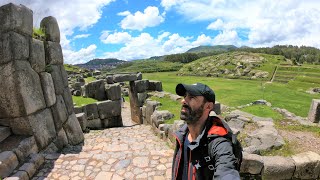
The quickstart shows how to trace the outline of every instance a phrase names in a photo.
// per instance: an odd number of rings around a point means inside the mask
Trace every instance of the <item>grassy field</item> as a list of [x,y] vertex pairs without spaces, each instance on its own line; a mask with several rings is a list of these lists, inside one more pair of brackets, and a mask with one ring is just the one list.
[[72,96],[73,102],[74,104],[75,102],[76,106],[82,106],[87,104],[91,104],[92,103],[97,102],[97,100],[90,98],[85,98],[81,96]]
[[272,106],[286,109],[302,117],[307,117],[312,99],[319,99],[320,95],[312,95],[305,92],[308,88],[316,86],[314,84],[305,82],[294,82],[287,84],[275,83],[267,83],[264,81],[233,79],[207,77],[187,76],[176,76],[176,72],[164,72],[162,73],[147,73],[143,74],[143,79],[158,80],[162,82],[163,90],[168,92],[175,93],[175,88],[178,83],[183,83],[192,84],[197,82],[201,82],[210,86],[216,92],[216,100],[226,105],[235,107],[236,106],[247,104],[259,99],[264,99],[272,103]]

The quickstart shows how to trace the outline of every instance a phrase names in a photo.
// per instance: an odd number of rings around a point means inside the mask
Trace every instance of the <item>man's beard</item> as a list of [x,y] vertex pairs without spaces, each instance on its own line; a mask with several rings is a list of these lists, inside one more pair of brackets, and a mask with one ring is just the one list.
[[187,124],[195,124],[199,119],[202,116],[203,112],[204,104],[202,104],[198,109],[194,110],[191,109],[190,106],[187,105],[183,105],[182,108],[188,109],[184,112],[181,111],[180,118],[180,119],[186,121]]

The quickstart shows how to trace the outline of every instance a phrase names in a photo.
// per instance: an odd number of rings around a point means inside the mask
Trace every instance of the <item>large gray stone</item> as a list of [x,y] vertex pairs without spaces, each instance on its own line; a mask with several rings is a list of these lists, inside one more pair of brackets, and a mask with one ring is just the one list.
[[63,94],[64,89],[64,85],[61,72],[60,67],[59,65],[47,65],[48,69],[50,69],[50,72],[49,72],[51,75],[53,80],[54,86],[55,91],[56,95],[59,95]]
[[151,120],[151,116],[155,110],[156,108],[160,103],[156,101],[146,101],[146,109],[145,122],[144,120],[143,124],[148,124],[152,125]]
[[149,80],[148,87],[147,91],[148,90],[153,91],[162,91],[162,82],[161,81],[157,81]]
[[17,157],[14,153],[15,152],[9,151],[5,151],[0,153],[0,176],[1,178],[5,178],[5,177],[9,176],[18,165],[19,163]]
[[313,99],[311,104],[308,116],[309,121],[316,123],[319,123],[320,119],[320,99]]
[[0,37],[0,64],[4,64],[14,60],[27,60],[29,56],[29,39],[17,33],[13,32],[7,32],[9,33],[2,34]]
[[87,119],[90,120],[99,118],[98,108],[96,103],[91,103],[93,104],[88,104],[85,106],[87,113]]
[[135,80],[135,85],[137,93],[142,93],[146,91],[148,87],[149,80],[137,80],[136,82]]
[[68,87],[69,83],[68,82],[68,75],[63,65],[60,65],[60,69],[63,82],[63,84],[65,88]]
[[30,37],[32,36],[33,30],[33,14],[32,10],[29,9],[23,5],[16,5],[12,3],[10,3],[0,7],[0,25],[1,23],[0,30],[0,34],[5,33],[3,32],[13,31],[21,33]]
[[6,178],[6,180],[29,180],[29,176],[27,172],[23,171],[15,171],[15,173],[9,177]]
[[137,79],[137,78],[136,74],[116,74],[114,75],[113,76],[113,81],[116,82],[132,81],[138,80]]
[[26,61],[14,61],[1,66],[0,77],[1,86],[0,87],[0,119],[3,118],[19,117],[28,115],[46,107],[45,101],[44,99],[39,76],[30,66],[30,64]]
[[116,84],[106,84],[105,86],[105,90],[107,98],[107,99],[112,100],[112,101],[121,99],[121,88],[119,84],[118,83]]
[[54,142],[55,146],[59,149],[61,149],[67,145],[68,143],[68,139],[65,131],[62,127],[58,133],[56,140]]
[[137,80],[142,80],[142,73],[140,72],[138,73],[137,73],[136,77],[137,75]]
[[51,41],[59,43],[60,41],[60,32],[58,24],[56,18],[52,17],[53,16],[49,16],[42,19],[42,21],[40,23],[40,27],[44,30],[46,38],[47,41]]
[[61,45],[58,42],[46,41],[45,44],[46,63],[48,66],[49,64],[53,65],[63,65],[63,57]]
[[88,97],[93,98],[99,101],[102,101],[107,99],[106,93],[105,91],[105,87],[104,80],[98,80],[87,84],[84,87],[84,93],[85,97]]
[[35,140],[34,136],[32,136],[25,139],[20,142],[17,148],[13,149],[14,153],[16,154],[18,159],[20,163],[23,163],[30,154],[33,154],[38,152],[39,151]]
[[54,127],[53,129],[54,125],[53,118],[50,110],[48,109],[44,109],[46,110],[40,111],[40,112],[30,116],[29,117],[30,124],[34,133],[34,136],[39,148],[39,149],[43,149],[45,147],[54,139],[56,135],[56,131]]
[[109,118],[115,116],[120,116],[121,114],[121,109],[122,111],[121,104],[121,100],[114,101],[108,100],[107,101],[99,102],[97,102],[97,105],[100,119],[104,119]]
[[261,156],[254,154],[243,153],[243,160],[241,164],[240,173],[258,174],[260,174],[264,165],[262,156]]
[[10,127],[6,127],[0,126],[0,142],[1,142],[9,136],[11,135],[11,132]]
[[88,120],[87,123],[87,127],[89,127],[91,129],[100,129],[104,127],[103,124],[103,122],[99,119],[91,119],[93,120]]
[[51,107],[52,112],[55,126],[56,130],[57,131],[59,131],[62,127],[62,123],[63,125],[68,118],[68,114],[64,100],[62,96],[58,94],[56,104]]
[[78,120],[81,127],[82,131],[86,131],[85,130],[87,126],[87,120],[88,122],[87,117],[85,113],[79,113],[77,114],[76,115],[76,116]]
[[114,83],[113,80],[113,76],[111,75],[110,75],[106,76],[107,85],[108,84],[113,84]]
[[19,169],[19,171],[22,171],[27,172],[27,173],[29,177],[33,177],[33,176],[35,173],[37,169],[36,168],[34,164],[32,163],[24,163]]
[[221,104],[219,102],[215,102],[213,111],[218,115],[222,114],[221,113]]
[[263,157],[264,167],[262,171],[262,178],[265,179],[271,180],[290,179],[293,177],[293,174],[295,170],[295,166],[294,161],[290,158],[283,157],[279,156],[272,156],[268,157]]
[[68,114],[68,115],[72,115],[70,114],[74,113],[74,109],[72,97],[69,87],[66,87],[64,90],[63,94],[62,94],[66,107]]
[[320,171],[320,155],[311,151],[310,151],[298,154],[292,156],[296,168],[294,174],[294,178],[301,179],[316,179],[319,177]]
[[81,113],[85,113],[86,115],[86,111],[84,111],[84,107],[86,106],[74,106],[74,110],[75,114]]
[[67,121],[63,126],[64,129],[68,138],[68,140],[69,144],[74,145],[76,145],[82,142],[83,142],[84,138],[82,130],[78,121],[75,114],[74,113],[70,115]]
[[142,92],[144,93],[139,93],[137,94],[138,98],[138,104],[140,107],[143,106],[143,105],[145,102],[147,98],[148,97],[147,92]]
[[44,95],[45,100],[47,107],[50,107],[56,103],[56,98],[54,86],[52,78],[50,73],[45,72],[41,72],[40,75],[40,77],[42,88]]
[[43,41],[38,40],[36,39],[32,39],[31,41],[30,50],[30,54],[29,61],[31,66],[37,73],[45,71],[45,65],[46,67],[45,60],[45,54],[44,45]]
[[155,110],[151,116],[152,125],[153,125],[158,128],[159,126],[159,124],[163,124],[165,121],[166,120],[170,119],[174,117],[174,114],[170,113],[168,110],[164,110],[160,111],[156,110],[156,112]]
[[105,128],[117,127],[121,127],[123,126],[122,117],[120,116],[112,116],[114,117],[110,117],[102,120],[104,127]]
[[28,136],[29,135],[33,135],[32,127],[31,126],[29,121],[27,117],[18,117],[20,118],[16,118],[10,119],[10,126],[13,134],[18,135],[24,135]]

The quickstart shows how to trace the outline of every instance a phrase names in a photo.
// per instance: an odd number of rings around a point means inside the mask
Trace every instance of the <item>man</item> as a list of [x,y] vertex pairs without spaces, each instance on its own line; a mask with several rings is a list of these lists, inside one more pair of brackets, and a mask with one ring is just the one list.
[[[172,172],[172,179],[192,180],[195,179],[240,179],[239,174],[235,167],[236,159],[233,153],[232,145],[231,141],[224,137],[230,128],[217,117],[213,115],[212,109],[213,111],[215,100],[215,94],[208,86],[200,83],[190,85],[184,84],[178,84],[176,87],[176,94],[184,97],[181,102],[182,106],[181,111],[181,120],[184,120],[186,123],[181,129],[174,134],[177,140],[176,147],[174,154]],[[216,137],[208,143],[208,137]]]

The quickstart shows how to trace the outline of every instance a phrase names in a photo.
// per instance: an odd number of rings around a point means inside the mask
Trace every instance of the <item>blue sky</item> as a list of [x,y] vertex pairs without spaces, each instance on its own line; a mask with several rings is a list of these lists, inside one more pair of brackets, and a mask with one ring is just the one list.
[[254,0],[134,0],[57,0],[53,1],[47,0],[0,0],[0,5],[8,3],[22,4],[33,10],[34,26],[38,27],[43,17],[53,16],[57,19],[61,33],[61,44],[64,56],[64,62],[70,64],[84,63],[95,58],[116,58],[124,60],[130,60],[148,58],[152,56],[157,56],[184,52],[191,48],[201,45],[227,45],[259,47],[269,47],[275,45],[304,45],[320,48],[320,1],[316,0]]

